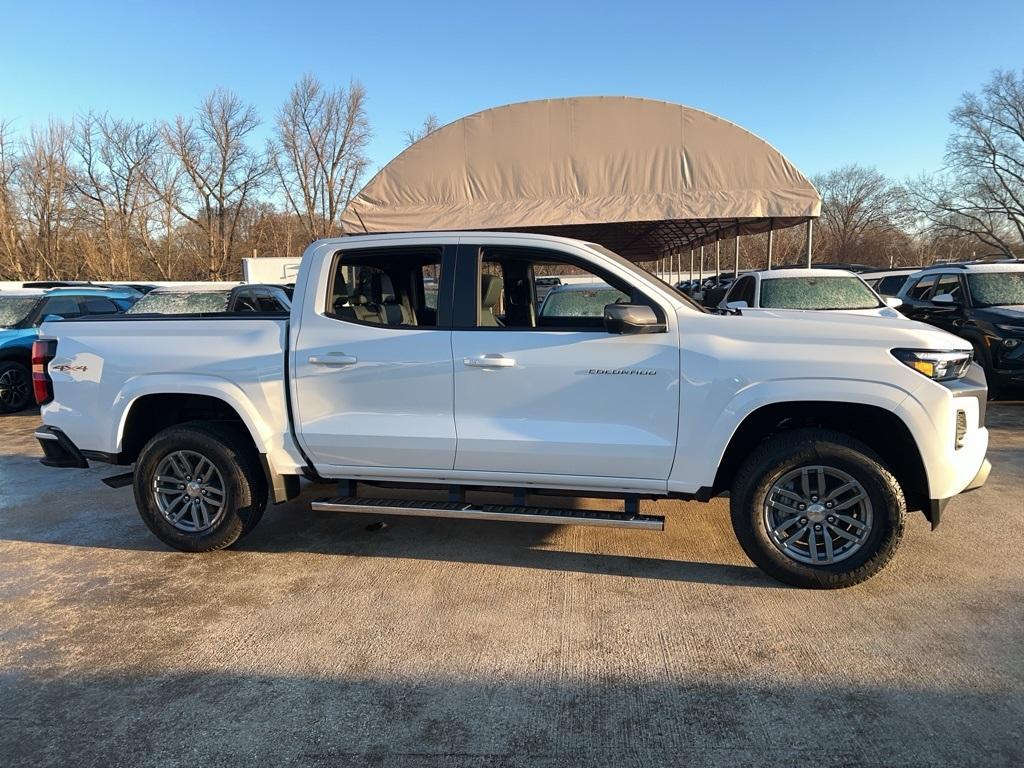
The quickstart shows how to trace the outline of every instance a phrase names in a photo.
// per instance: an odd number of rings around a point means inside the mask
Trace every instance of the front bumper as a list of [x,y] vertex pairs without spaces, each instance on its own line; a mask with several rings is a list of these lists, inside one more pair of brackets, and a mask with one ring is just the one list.
[[34,433],[44,453],[44,457],[39,461],[46,466],[64,468],[88,468],[89,464],[87,459],[67,435],[58,428],[44,425],[38,428]]
[[[933,531],[941,521],[942,513],[952,497],[941,499],[931,499],[927,516]],[[975,476],[961,493],[964,493],[975,490],[981,487],[986,483],[992,468],[989,459],[984,459],[981,466]]]

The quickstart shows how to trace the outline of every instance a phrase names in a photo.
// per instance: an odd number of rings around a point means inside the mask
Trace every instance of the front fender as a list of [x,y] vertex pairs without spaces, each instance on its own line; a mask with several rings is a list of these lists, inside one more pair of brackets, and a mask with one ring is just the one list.
[[876,406],[897,414],[900,406],[912,393],[896,385],[882,382],[823,377],[822,378],[778,379],[750,383],[734,379],[730,382],[717,381],[704,397],[698,399],[701,387],[694,388],[690,403],[684,395],[677,453],[669,486],[670,492],[695,493],[701,488],[712,486],[719,466],[734,435],[747,417],[764,406],[790,402],[846,403]]

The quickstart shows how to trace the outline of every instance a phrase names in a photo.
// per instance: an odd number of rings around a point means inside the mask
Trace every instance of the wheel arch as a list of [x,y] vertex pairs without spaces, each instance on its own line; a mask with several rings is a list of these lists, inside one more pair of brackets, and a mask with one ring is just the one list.
[[142,387],[138,380],[121,392],[118,400],[124,404],[119,417],[114,419],[116,433],[112,442],[118,463],[127,464],[134,462],[145,443],[160,431],[176,424],[197,420],[232,422],[243,426],[257,452],[276,503],[287,500],[298,494],[298,476],[282,474],[275,466],[272,456],[274,445],[271,435],[240,388],[224,380],[182,382],[180,377],[174,377],[175,383],[148,381]]
[[763,405],[747,415],[732,434],[719,464],[713,488],[716,493],[729,488],[741,463],[761,442],[782,431],[809,427],[834,430],[855,438],[877,453],[901,484],[909,510],[921,510],[930,515],[928,480],[924,462],[910,428],[897,413],[878,405],[851,402],[799,400]]

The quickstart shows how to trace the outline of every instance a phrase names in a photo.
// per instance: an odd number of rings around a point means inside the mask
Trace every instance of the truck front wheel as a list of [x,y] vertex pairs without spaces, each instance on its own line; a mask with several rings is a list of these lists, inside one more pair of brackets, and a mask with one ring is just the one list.
[[208,552],[228,547],[253,528],[261,517],[266,506],[268,491],[255,448],[244,429],[229,423],[190,422],[163,430],[151,439],[142,450],[136,464],[134,491],[137,507],[144,522],[161,541],[178,550],[189,552]]
[[841,433],[819,429],[804,429],[776,434],[755,449],[738,471],[730,494],[731,519],[739,542],[750,559],[770,576],[794,586],[816,588],[842,588],[862,582],[880,571],[893,558],[904,532],[905,500],[897,480],[867,446]]

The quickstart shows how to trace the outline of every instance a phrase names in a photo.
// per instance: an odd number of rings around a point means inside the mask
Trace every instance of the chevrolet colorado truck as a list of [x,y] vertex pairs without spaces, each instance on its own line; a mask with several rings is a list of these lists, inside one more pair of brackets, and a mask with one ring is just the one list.
[[[337,483],[336,495],[312,502],[316,510],[663,529],[664,517],[640,512],[640,499],[706,500],[728,494],[733,527],[746,554],[767,573],[794,586],[835,588],[860,582],[882,569],[900,545],[906,511],[922,511],[934,528],[950,498],[984,483],[988,475],[985,380],[969,342],[921,323],[832,313],[713,314],[629,261],[596,244],[531,234],[459,232],[355,236],[317,241],[304,254],[290,314],[127,316],[46,322],[33,352],[33,383],[44,421],[36,433],[49,466],[82,467],[95,460],[133,467],[108,483],[131,484],[144,523],[165,543],[182,551],[207,552],[230,546],[256,527],[269,500],[280,503],[298,494],[300,478]],[[538,312],[537,274],[572,274],[622,293],[602,311]],[[419,501],[360,496],[359,486],[401,487],[441,491]],[[580,510],[571,502],[531,506],[529,496],[614,498],[607,511]],[[504,504],[466,500],[482,490],[509,494]]]

